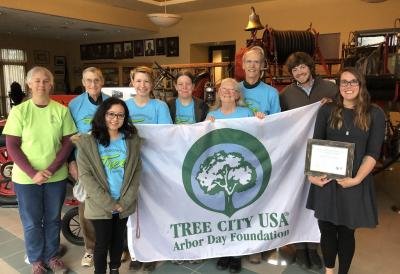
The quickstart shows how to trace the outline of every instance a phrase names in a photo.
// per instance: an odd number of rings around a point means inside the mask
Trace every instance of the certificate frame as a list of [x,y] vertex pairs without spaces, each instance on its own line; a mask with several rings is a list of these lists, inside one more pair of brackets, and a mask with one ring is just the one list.
[[[348,177],[352,177],[353,164],[354,160],[354,155],[355,145],[354,143],[334,141],[328,140],[312,139],[308,139],[307,144],[306,156],[305,167],[305,175],[316,176],[321,176],[326,175],[330,179],[338,179]],[[324,147],[331,152],[341,152],[336,155],[332,154],[332,158],[328,160],[336,161],[334,160],[341,160],[336,162],[344,163],[345,173],[341,172],[332,172],[332,170],[317,170],[313,169],[312,164],[313,153],[314,151],[314,156],[321,153],[316,151],[317,146],[319,150]],[[342,158],[338,159],[334,159],[340,154],[346,154],[345,152],[347,149],[347,159]],[[342,167],[338,167],[339,171]],[[327,157],[327,154],[323,155]]]

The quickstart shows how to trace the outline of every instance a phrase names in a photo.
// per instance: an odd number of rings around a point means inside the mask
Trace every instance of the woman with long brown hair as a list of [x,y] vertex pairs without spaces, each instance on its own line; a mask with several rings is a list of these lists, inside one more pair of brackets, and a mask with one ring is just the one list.
[[324,260],[326,274],[333,274],[337,255],[339,259],[339,274],[348,273],[355,250],[355,240],[354,235],[355,229],[360,227],[371,228],[376,227],[378,220],[376,202],[373,180],[371,173],[379,157],[384,135],[384,126],[385,120],[383,111],[377,106],[371,104],[364,77],[354,68],[345,68],[340,72],[339,87],[340,92],[336,101],[322,106],[317,116],[314,132],[314,139],[319,139],[355,143],[355,149],[352,176],[341,179],[332,180],[326,176],[309,176],[308,180],[312,183],[310,190],[306,207],[315,211],[321,233],[321,248]]

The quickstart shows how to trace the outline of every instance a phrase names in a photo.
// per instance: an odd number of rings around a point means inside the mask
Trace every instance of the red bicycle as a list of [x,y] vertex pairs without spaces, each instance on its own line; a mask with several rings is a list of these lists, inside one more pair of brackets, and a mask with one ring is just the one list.
[[[11,180],[11,176],[12,172],[13,162],[7,151],[5,144],[5,136],[0,134],[0,201],[0,205],[16,205],[17,203],[16,196],[13,183]],[[5,124],[6,120],[0,120],[0,133],[1,134]]]

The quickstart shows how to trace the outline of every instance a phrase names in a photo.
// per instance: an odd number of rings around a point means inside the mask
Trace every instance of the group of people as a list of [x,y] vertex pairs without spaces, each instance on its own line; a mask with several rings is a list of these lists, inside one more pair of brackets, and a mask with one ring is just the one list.
[[[330,180],[325,176],[308,178],[311,184],[306,207],[314,211],[321,231],[321,247],[326,274],[334,273],[335,259],[339,256],[339,274],[348,273],[354,252],[354,229],[361,227],[374,227],[377,223],[377,213],[371,172],[379,155],[384,133],[384,115],[381,109],[371,104],[364,78],[355,69],[347,68],[340,73],[338,86],[315,75],[315,64],[308,54],[300,52],[292,54],[287,61],[287,68],[295,81],[279,94],[277,90],[261,81],[261,74],[264,64],[264,53],[261,47],[253,47],[243,55],[242,66],[245,73],[245,80],[239,83],[233,78],[223,79],[218,90],[215,104],[210,108],[202,101],[192,96],[194,86],[192,73],[185,71],[179,72],[174,82],[178,97],[166,103],[150,97],[154,83],[152,70],[147,67],[138,67],[131,71],[131,84],[136,90],[136,96],[126,101],[101,94],[104,79],[99,68],[89,67],[83,71],[82,82],[86,92],[71,100],[68,109],[50,99],[49,95],[54,85],[53,75],[46,68],[34,67],[28,72],[26,81],[32,95],[30,99],[12,109],[3,132],[6,136],[7,149],[14,160],[13,179],[19,204],[19,211],[24,230],[26,252],[34,274],[46,273],[46,267],[57,273],[66,273],[67,268],[56,254],[60,243],[60,221],[61,209],[65,196],[68,171],[74,179],[84,186],[87,198],[80,204],[79,215],[85,243],[85,252],[81,262],[83,266],[94,266],[94,273],[106,273],[108,255],[110,273],[119,273],[122,253],[126,248],[126,225],[128,216],[135,212],[137,201],[141,168],[140,151],[140,139],[134,124],[191,124],[207,120],[226,119],[256,116],[261,119],[269,115],[303,106],[320,101],[323,105],[317,115],[313,138],[356,143],[352,177],[338,180]],[[296,243],[296,262],[302,267],[320,269],[323,265],[317,251],[317,243]],[[241,257],[224,257],[217,260],[217,268],[235,273],[241,272]],[[130,269],[150,271],[155,270],[156,262],[144,263],[134,260],[130,262]],[[248,256],[251,263],[261,263],[261,253]],[[293,178],[301,183],[305,178]]]

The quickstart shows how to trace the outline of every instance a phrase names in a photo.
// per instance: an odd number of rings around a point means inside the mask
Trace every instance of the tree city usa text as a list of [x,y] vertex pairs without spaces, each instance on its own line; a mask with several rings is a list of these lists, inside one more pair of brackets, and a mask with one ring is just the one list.
[[[288,217],[289,213],[261,213],[255,216],[259,221],[253,221],[253,216],[251,216],[239,219],[223,220],[219,221],[213,225],[211,222],[189,222],[173,224],[170,225],[174,238],[188,237],[189,236],[203,234],[210,234],[201,239],[192,240],[187,238],[183,241],[176,241],[174,245],[174,251],[182,250],[199,247],[205,244],[218,244],[225,245],[227,241],[266,241],[289,236],[289,229],[283,230],[280,228],[289,226]],[[261,228],[255,232],[253,228],[249,233],[237,232],[240,230],[244,230],[252,228],[252,226]],[[229,234],[221,235],[211,235],[214,231],[221,232],[229,232]],[[279,231],[275,230],[263,231],[262,228],[279,228]]]

